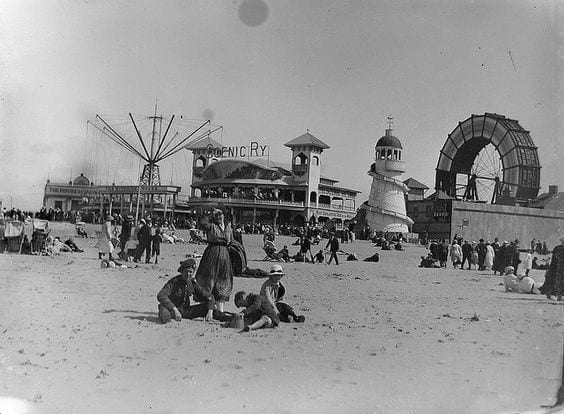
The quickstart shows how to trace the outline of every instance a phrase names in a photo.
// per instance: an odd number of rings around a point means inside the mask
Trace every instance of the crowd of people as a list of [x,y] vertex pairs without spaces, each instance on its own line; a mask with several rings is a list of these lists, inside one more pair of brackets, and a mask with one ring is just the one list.
[[[446,240],[430,240],[428,244],[429,254],[421,257],[420,267],[446,268],[449,258],[453,267],[461,269],[487,271],[493,271],[494,275],[498,273],[505,276],[504,284],[507,291],[525,293],[544,293],[550,300],[554,295],[560,302],[564,293],[564,237],[560,238],[561,243],[552,252],[550,260],[545,264],[539,264],[537,257],[532,257],[533,253],[544,255],[550,254],[546,242],[531,240],[530,245],[523,248],[518,240],[500,242],[496,237],[493,242],[481,240],[471,242],[460,237],[455,236],[450,245]],[[542,287],[529,276],[531,269],[546,270],[545,281]]]

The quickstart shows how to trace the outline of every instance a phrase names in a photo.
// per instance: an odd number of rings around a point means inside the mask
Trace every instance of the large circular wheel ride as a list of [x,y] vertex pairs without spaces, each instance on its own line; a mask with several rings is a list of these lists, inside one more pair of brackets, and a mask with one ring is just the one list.
[[540,166],[536,147],[527,131],[520,126],[518,122],[500,115],[487,113],[483,115],[474,115],[459,124],[449,135],[440,153],[436,171],[435,189],[443,191],[454,199],[505,204],[522,203],[537,197],[540,186]]

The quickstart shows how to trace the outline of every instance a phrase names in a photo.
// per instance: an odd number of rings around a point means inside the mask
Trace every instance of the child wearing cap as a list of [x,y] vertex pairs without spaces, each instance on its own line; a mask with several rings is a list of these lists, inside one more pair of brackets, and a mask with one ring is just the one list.
[[284,296],[286,292],[286,287],[282,284],[281,279],[284,275],[283,267],[277,263],[271,266],[269,273],[269,279],[264,282],[261,288],[260,293],[274,308],[282,322],[305,322],[305,316],[301,315],[296,315],[293,308],[284,301]]
[[234,300],[235,304],[238,308],[245,308],[240,313],[250,324],[241,330],[240,332],[245,332],[262,328],[273,328],[279,325],[280,321],[278,314],[274,307],[261,295],[240,291],[236,293]]
[[207,302],[200,303],[195,305],[190,305],[190,296],[197,295],[201,296],[201,289],[194,278],[196,266],[196,262],[192,257],[181,262],[178,271],[180,274],[169,280],[157,294],[159,317],[161,323],[169,323],[173,317],[177,321],[184,319],[193,319],[199,317],[205,317],[210,310],[213,314],[213,318],[223,321],[233,315],[222,314],[216,310],[214,310],[215,304],[213,297]]

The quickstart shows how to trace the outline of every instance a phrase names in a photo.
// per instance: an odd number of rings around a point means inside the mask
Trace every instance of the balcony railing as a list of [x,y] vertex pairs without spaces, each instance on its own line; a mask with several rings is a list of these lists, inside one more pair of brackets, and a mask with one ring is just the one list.
[[296,202],[281,200],[275,200],[273,199],[267,200],[255,198],[235,198],[229,197],[225,198],[217,197],[190,197],[186,200],[179,200],[185,202],[205,204],[234,203],[240,204],[271,205],[275,205],[291,207],[305,207],[305,204],[302,202]]
[[[235,204],[258,205],[272,206],[291,207],[305,208],[305,202],[296,202],[281,200],[275,200],[271,199],[267,200],[256,198],[240,198],[228,197],[224,198],[220,197],[194,197],[178,196],[177,201],[182,203],[203,204],[219,204],[226,203]],[[311,203],[309,207],[334,211],[356,212],[356,208],[352,206],[331,205],[324,203]]]
[[[351,211],[355,211],[356,209],[357,208],[351,206],[337,205],[332,205],[324,203],[318,203],[316,208],[320,208],[330,210],[338,210]],[[312,207],[315,207],[314,203],[313,205],[312,203]]]

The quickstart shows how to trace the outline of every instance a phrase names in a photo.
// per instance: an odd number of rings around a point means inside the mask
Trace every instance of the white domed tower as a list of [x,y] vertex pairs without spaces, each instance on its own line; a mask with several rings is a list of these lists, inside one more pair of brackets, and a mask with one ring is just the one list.
[[402,146],[400,140],[392,134],[392,127],[391,118],[389,118],[389,126],[384,136],[379,139],[375,148],[375,161],[372,165],[368,174],[373,177],[369,199],[363,206],[366,213],[366,220],[371,229],[375,231],[407,233],[413,221],[406,214],[405,194],[410,190],[401,180],[401,175],[405,170],[405,164],[402,160]]

